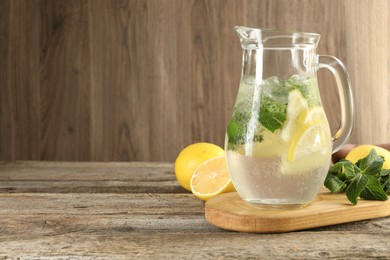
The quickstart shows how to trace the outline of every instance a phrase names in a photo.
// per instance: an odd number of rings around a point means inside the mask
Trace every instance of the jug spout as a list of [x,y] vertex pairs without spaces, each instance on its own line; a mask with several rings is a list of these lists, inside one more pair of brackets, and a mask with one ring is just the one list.
[[294,48],[298,46],[310,46],[316,48],[320,39],[320,35],[315,33],[297,32],[282,31],[266,29],[256,28],[251,28],[243,26],[235,26],[234,28],[236,32],[240,39],[241,45],[243,49],[272,48]]
[[240,39],[241,44],[244,49],[253,48],[261,48],[262,44],[262,30],[260,29],[251,28],[240,26],[235,26],[234,28],[236,32]]

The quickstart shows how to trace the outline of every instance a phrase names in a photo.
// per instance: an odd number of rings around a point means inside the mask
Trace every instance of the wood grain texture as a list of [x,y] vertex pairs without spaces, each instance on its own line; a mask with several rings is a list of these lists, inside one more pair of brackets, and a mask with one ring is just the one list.
[[0,256],[13,258],[50,257],[93,257],[110,258],[114,257],[165,258],[169,257],[190,259],[218,258],[245,259],[249,257],[262,258],[287,258],[291,259],[330,258],[384,258],[388,257],[390,244],[388,240],[390,222],[388,218],[347,224],[318,229],[274,235],[228,232],[208,224],[204,218],[203,203],[191,196],[175,195],[169,194],[165,195],[105,194],[22,194],[1,195],[1,215]]
[[[350,30],[346,31],[348,40],[346,51],[346,61],[349,66],[350,73],[355,85],[356,118],[355,129],[353,140],[368,143],[389,142],[390,138],[390,112],[389,114],[390,87],[390,2],[385,0],[383,1],[375,1],[375,5],[368,5],[364,2],[360,2],[349,6],[346,18],[347,26]],[[362,35],[365,35],[366,41],[362,42]],[[355,29],[359,34],[353,33]]]
[[16,154],[22,158],[40,159],[39,154],[35,152],[40,148],[41,144],[40,131],[41,123],[40,110],[39,43],[39,29],[40,25],[39,14],[39,6],[37,0],[29,1],[17,0],[12,2],[4,1],[1,2],[1,15],[0,24],[2,37],[1,38],[0,49],[2,53],[1,63],[0,102],[1,115],[0,122],[0,158],[14,158]]
[[[386,0],[362,0],[357,3],[353,0],[322,0],[316,1],[294,0],[246,0],[240,1],[226,0],[88,0],[84,1],[20,0],[1,0],[0,5],[0,54],[0,159],[7,160],[21,159],[91,161],[173,161],[181,149],[190,143],[205,141],[223,146],[226,124],[231,112],[238,86],[241,69],[241,48],[232,28],[239,25],[318,32],[322,35],[317,53],[334,55],[342,60],[350,72],[356,103],[355,128],[350,143],[389,143],[390,121],[389,101],[390,47],[390,3]],[[329,72],[319,70],[319,81],[323,102],[334,133],[339,124],[339,101],[334,81]]]
[[[255,234],[225,231],[207,223],[204,214],[204,203],[180,187],[173,173],[173,165],[169,163],[130,163],[48,162],[0,162],[0,253],[0,257],[6,259],[56,258],[65,259],[127,259],[131,258],[152,259],[244,259],[252,258],[269,259],[281,258],[296,259],[324,258],[348,259],[388,258],[390,251],[390,218],[384,218],[281,234]],[[136,187],[144,186],[144,190],[122,193],[123,187]],[[68,183],[72,182],[75,187],[83,186],[88,180],[91,184],[88,188],[75,190]],[[30,185],[36,188],[26,191]],[[146,182],[153,184],[145,187]]]
[[90,38],[88,23],[88,6],[86,1],[70,0],[72,1],[41,1],[39,9],[41,20],[39,39],[40,63],[40,77],[41,81],[39,102],[41,106],[40,110],[41,118],[40,126],[42,142],[39,151],[40,157],[49,160],[61,159],[66,160],[88,160],[90,156],[90,143],[89,132],[91,128],[90,123],[90,110],[91,74],[89,42]]
[[233,192],[219,195],[207,201],[205,205],[205,216],[207,221],[216,226],[227,230],[258,233],[281,233],[308,229],[346,223],[363,220],[386,217],[390,217],[390,201],[376,201],[360,200],[357,205],[352,205],[348,200],[344,194],[333,194],[328,191],[320,192],[310,204],[304,207],[300,207],[279,209],[258,205],[251,205],[240,198],[237,192]]
[[178,186],[175,178],[172,164],[166,163],[156,163],[152,165],[144,163],[93,163],[89,164],[83,163],[65,162],[61,163],[55,162],[41,162],[27,161],[25,162],[2,162],[0,170],[0,192],[13,193],[101,193],[148,193],[152,191],[159,193],[182,193],[186,190]]

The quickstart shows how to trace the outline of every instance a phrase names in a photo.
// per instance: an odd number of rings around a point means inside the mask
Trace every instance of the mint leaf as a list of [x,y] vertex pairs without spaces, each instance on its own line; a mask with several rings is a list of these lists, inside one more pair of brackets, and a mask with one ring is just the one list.
[[383,187],[384,192],[389,193],[390,193],[390,178],[388,177],[385,183],[382,187]]
[[357,200],[361,193],[366,187],[369,181],[369,180],[368,176],[361,173],[358,173],[352,181],[345,190],[347,198],[349,199],[349,201],[355,205],[357,204]]
[[378,155],[373,148],[368,155],[354,164],[348,160],[341,160],[332,166],[329,170],[326,178],[324,184],[331,192],[341,192],[345,190],[347,198],[355,205],[357,204],[359,198],[370,200],[379,200],[381,201],[389,199],[387,193],[390,193],[390,169],[382,169],[384,161],[383,157]]
[[342,192],[345,190],[346,186],[346,184],[336,176],[332,174],[328,174],[326,178],[324,183],[325,187],[329,189],[332,193]]
[[329,169],[329,173],[334,175],[338,177],[341,181],[352,180],[355,176],[355,172],[360,172],[360,170],[351,162],[347,160],[342,160],[338,162]]
[[384,157],[380,156],[376,153],[375,149],[371,149],[370,153],[364,158],[359,160],[356,164],[357,168],[358,166],[362,172],[362,173],[367,174],[373,175],[379,173],[383,165],[384,161]]
[[259,114],[258,119],[262,126],[269,130],[269,131],[274,132],[282,127],[287,118],[286,114],[287,108],[287,104],[281,104],[271,100],[270,98],[264,97],[263,98],[261,102]]
[[390,169],[382,169],[380,173],[379,182],[380,182],[383,189],[385,193],[390,193]]
[[367,200],[377,200],[384,201],[388,199],[388,197],[386,193],[384,191],[382,187],[380,182],[374,176],[370,175],[366,175],[368,178],[368,182],[366,188],[360,193],[360,197]]
[[380,172],[380,177],[383,177],[390,176],[390,169],[382,169]]
[[338,162],[329,168],[329,174],[337,175],[340,179],[341,178],[345,179],[344,176],[342,168],[344,163],[343,161],[345,160],[342,160]]
[[342,163],[342,170],[345,176],[345,179],[348,180],[353,180],[351,179],[355,178],[357,172],[360,172],[360,169],[356,168],[356,166],[351,162],[347,160],[343,160]]
[[342,160],[338,162],[329,168],[329,174],[337,175],[340,179],[341,178],[345,179],[342,171],[343,163],[344,160]]
[[244,126],[237,121],[233,119],[229,121],[227,128],[227,132],[229,143],[239,144],[242,140],[243,142],[243,137],[245,133],[246,129],[245,126]]
[[228,145],[228,149],[234,149],[234,145],[241,145],[248,141],[259,142],[263,142],[263,135],[261,126],[258,124],[255,126],[256,130],[253,136],[248,135],[248,129],[252,114],[251,110],[251,105],[245,102],[242,102],[235,105],[232,116],[228,123],[227,127]]

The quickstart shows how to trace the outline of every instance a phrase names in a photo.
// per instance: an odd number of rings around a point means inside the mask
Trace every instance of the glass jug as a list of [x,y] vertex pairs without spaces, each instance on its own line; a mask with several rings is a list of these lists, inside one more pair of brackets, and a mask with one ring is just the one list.
[[[227,126],[225,145],[227,162],[232,181],[239,195],[244,201],[258,205],[266,205],[274,207],[301,207],[311,202],[319,191],[325,179],[330,165],[332,153],[338,151],[348,139],[352,130],[354,109],[349,77],[344,66],[336,57],[317,55],[316,50],[320,35],[313,33],[289,32],[259,29],[236,26],[235,30],[239,36],[243,52],[243,65],[239,89],[231,117]],[[333,137],[323,108],[317,83],[316,73],[319,68],[328,68],[335,77],[341,102],[341,121],[340,128]]]

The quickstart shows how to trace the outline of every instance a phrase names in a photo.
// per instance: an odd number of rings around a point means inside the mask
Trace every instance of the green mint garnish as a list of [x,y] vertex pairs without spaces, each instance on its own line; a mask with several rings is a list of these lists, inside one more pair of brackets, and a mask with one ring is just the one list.
[[363,175],[362,173],[358,172],[347,187],[345,192],[349,201],[356,205],[358,201],[357,200],[359,196],[360,196],[362,192],[366,187],[368,183],[368,179],[367,175]]
[[[229,140],[228,144],[232,149],[232,146],[240,144],[244,144],[247,140],[248,136],[248,123],[250,122],[251,114],[250,109],[244,107],[248,104],[241,103],[234,109],[232,117],[229,122],[227,127],[227,131],[228,139]],[[253,142],[262,142],[263,138],[261,131],[256,131],[254,136],[251,137]]]
[[341,192],[345,191],[346,186],[345,182],[336,176],[329,173],[324,183],[325,186],[334,193]]
[[390,193],[390,170],[382,169],[384,158],[376,153],[373,148],[368,155],[354,164],[346,159],[336,163],[330,168],[324,184],[332,193],[341,192],[345,192],[349,201],[355,205],[358,203],[358,198],[369,200],[376,200],[383,201],[388,199],[387,193]]
[[380,182],[376,177],[371,175],[367,175],[368,179],[368,182],[365,188],[360,194],[359,196],[364,199],[369,200],[380,200],[382,201],[387,200],[387,195],[382,186]]
[[268,98],[263,98],[261,102],[260,109],[259,117],[258,119],[262,126],[269,130],[269,131],[274,132],[282,127],[286,119],[286,115],[287,105],[285,104],[280,104],[275,102]]
[[381,184],[384,191],[388,193],[390,193],[390,169],[382,169],[380,173],[380,177],[379,180]]
[[361,170],[363,174],[376,175],[378,175],[380,172],[384,162],[384,157],[380,156],[379,157],[373,148],[370,153],[364,158],[359,160],[356,164],[357,167]]
[[246,133],[247,129],[247,125],[250,119],[250,112],[248,111],[244,108],[241,107],[244,105],[241,105],[236,108],[233,112],[232,118],[230,120],[227,127],[227,134],[229,138],[229,143],[239,144],[240,143],[244,142],[244,137]]

